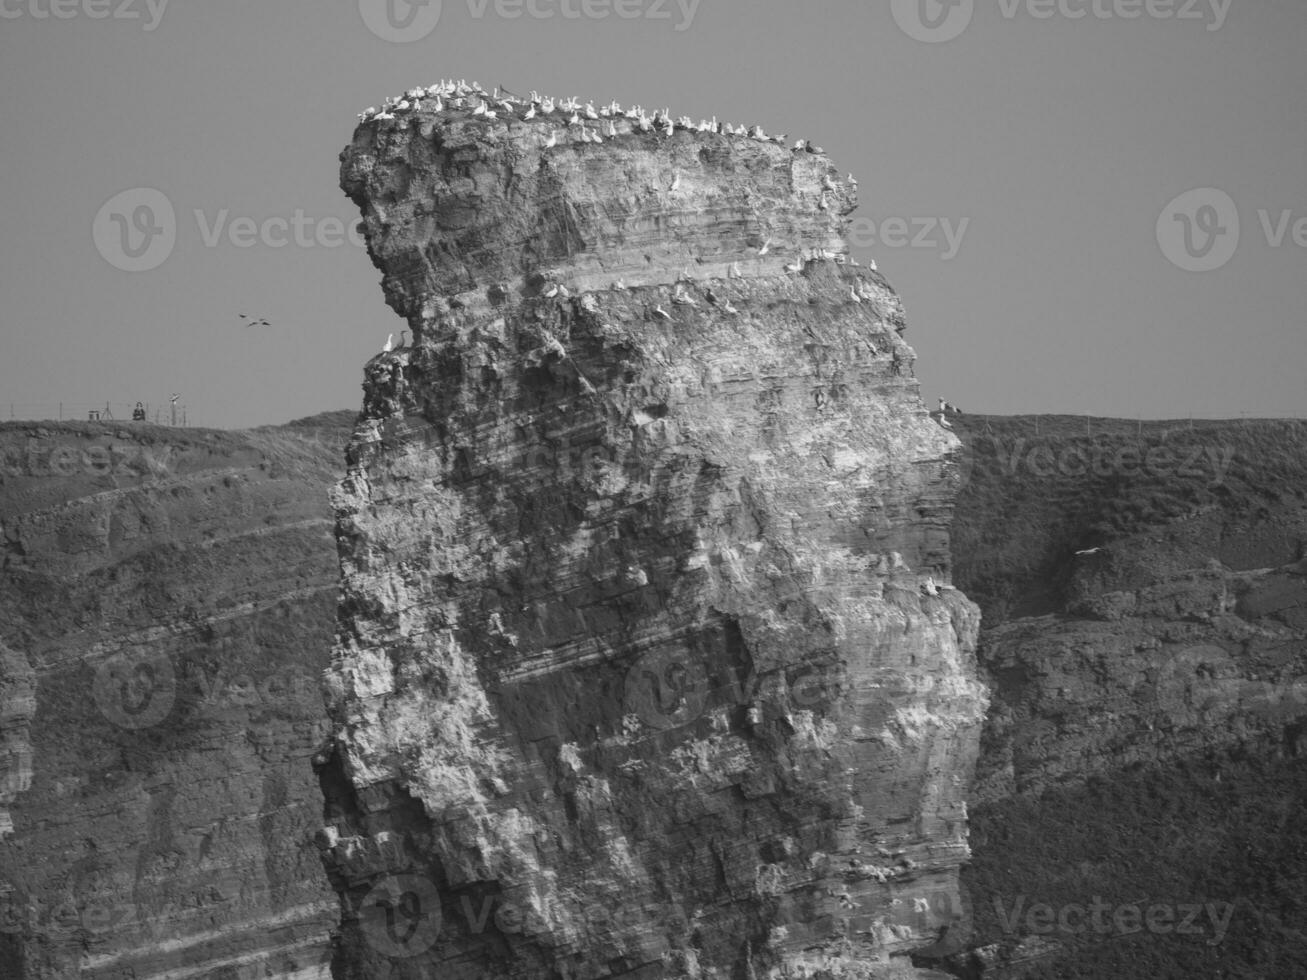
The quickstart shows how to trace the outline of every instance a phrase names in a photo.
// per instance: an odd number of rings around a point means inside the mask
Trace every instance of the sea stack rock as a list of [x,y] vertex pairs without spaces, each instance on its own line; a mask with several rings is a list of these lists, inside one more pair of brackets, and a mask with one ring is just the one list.
[[882,276],[850,261],[844,236],[856,189],[824,155],[762,139],[645,120],[607,107],[583,128],[539,103],[491,100],[472,87],[437,85],[418,106],[367,114],[342,157],[342,186],[357,204],[389,305],[406,319],[413,343],[370,360],[346,475],[334,497],[343,578],[336,649],[326,683],[334,736],[315,760],[328,807],[319,847],[344,909],[335,967],[340,978],[873,978],[915,976],[907,954],[957,937],[957,867],[968,857],[965,805],[986,699],[974,663],[978,608],[948,584],[956,438],[931,420],[918,392],[899,299]]

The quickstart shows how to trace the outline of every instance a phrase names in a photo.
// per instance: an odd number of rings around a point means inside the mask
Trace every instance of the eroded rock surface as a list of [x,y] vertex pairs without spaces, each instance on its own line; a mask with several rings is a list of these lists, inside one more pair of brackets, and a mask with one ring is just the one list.
[[1120,979],[1202,975],[1257,976],[1301,972],[1305,953],[1296,898],[1307,881],[1307,839],[1299,815],[1307,795],[1303,764],[1307,721],[1307,422],[1167,422],[962,416],[953,422],[968,448],[963,465],[971,476],[959,498],[954,535],[957,578],[985,609],[978,657],[992,693],[972,800],[974,861],[964,873],[974,911],[974,953],[950,959],[959,976],[989,980],[1054,975]]
[[319,679],[328,657],[337,583],[327,485],[338,476],[346,427],[338,423],[237,433],[165,428],[139,423],[0,424],[0,821],[0,976],[8,980],[326,980],[337,904],[312,843],[323,805],[308,761],[327,735]]
[[342,184],[360,206],[389,303],[408,320],[414,342],[367,365],[364,408],[336,500],[343,583],[338,642],[328,680],[335,744],[317,760],[331,819],[318,840],[345,908],[337,967],[342,977],[884,977],[913,975],[905,954],[951,937],[958,865],[967,857],[965,798],[986,700],[973,668],[977,608],[948,584],[953,438],[925,413],[896,295],[878,273],[843,260],[854,187],[820,154],[718,133],[623,133],[600,144],[547,136],[568,129],[559,121],[473,117],[467,107],[364,122],[343,157]]

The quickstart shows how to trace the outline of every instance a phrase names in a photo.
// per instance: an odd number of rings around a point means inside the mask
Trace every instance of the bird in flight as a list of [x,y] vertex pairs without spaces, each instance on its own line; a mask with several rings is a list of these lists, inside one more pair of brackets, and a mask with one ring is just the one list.
[[270,322],[265,318],[252,318],[244,313],[238,314],[244,326],[271,326]]

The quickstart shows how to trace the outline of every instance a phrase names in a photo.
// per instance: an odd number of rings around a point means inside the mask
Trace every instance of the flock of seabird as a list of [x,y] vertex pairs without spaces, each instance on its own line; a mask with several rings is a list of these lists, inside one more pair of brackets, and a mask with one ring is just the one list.
[[[537,119],[565,123],[563,128],[551,128],[542,137],[545,147],[559,146],[560,140],[600,143],[613,138],[633,133],[673,135],[677,131],[712,133],[788,145],[787,134],[769,134],[759,125],[748,126],[720,121],[715,117],[694,122],[689,116],[673,117],[667,108],[650,112],[639,104],[625,109],[616,101],[600,106],[573,98],[559,99],[532,91],[529,97],[523,99],[497,86],[489,93],[477,82],[444,80],[430,86],[412,88],[401,98],[388,97],[380,108],[370,107],[358,115],[361,122],[388,121],[402,128],[419,113],[457,111],[487,120],[508,119],[529,121]],[[825,150],[809,141],[800,138],[792,143],[793,151],[820,154]],[[834,183],[827,177],[825,190],[834,189]],[[856,187],[856,181],[850,173],[849,182]]]
[[[677,131],[711,133],[791,146],[793,152],[824,153],[823,148],[801,138],[788,145],[787,134],[767,134],[761,126],[721,122],[715,117],[696,123],[687,116],[673,117],[667,108],[650,112],[638,105],[624,109],[616,101],[600,106],[574,98],[558,99],[533,92],[523,99],[499,87],[488,93],[478,82],[444,80],[431,86],[410,88],[402,98],[387,98],[380,108],[370,107],[358,116],[362,122],[381,121],[403,128],[421,113],[464,112],[471,118],[531,121],[536,119],[560,123],[540,135],[544,148],[559,146],[561,141],[602,143],[613,138],[634,133],[672,135]],[[807,261],[828,260],[859,266],[858,260],[838,255],[825,248],[814,248],[784,266],[786,273],[802,273]],[[850,300],[858,304],[875,297],[860,277],[850,288]],[[697,301],[679,283],[671,299],[674,305],[697,306]],[[559,283],[550,285],[541,293],[547,298],[568,298],[568,288]],[[823,176],[820,207],[826,208],[826,194],[837,188],[829,174]],[[656,318],[670,320],[671,314],[658,304],[651,311]],[[768,255],[774,243],[768,238],[757,251],[758,257]],[[727,278],[739,278],[743,275],[737,261],[728,270]],[[668,190],[675,192],[680,186],[680,174],[674,174]],[[729,315],[739,314],[728,300],[720,308]],[[858,183],[851,172],[847,178],[854,188]],[[391,351],[393,337],[387,340],[385,351]],[[627,288],[619,278],[613,288]],[[877,271],[876,261],[869,262],[869,269]]]

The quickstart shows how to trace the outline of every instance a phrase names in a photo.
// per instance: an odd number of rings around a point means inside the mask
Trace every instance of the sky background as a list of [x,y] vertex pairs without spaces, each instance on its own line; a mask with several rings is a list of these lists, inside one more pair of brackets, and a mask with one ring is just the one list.
[[[192,426],[249,427],[361,404],[362,365],[403,322],[384,305],[377,272],[362,248],[337,239],[358,214],[338,188],[339,155],[365,106],[450,76],[525,91],[662,107],[696,118],[713,116],[812,139],[860,181],[858,258],[876,260],[905,302],[923,396],[931,407],[941,395],[972,413],[1067,413],[1150,418],[1307,416],[1307,3],[1294,0],[1084,0],[953,0],[635,0],[454,0],[411,10],[400,0],[205,0],[0,0],[0,417],[84,416],[87,406],[145,401],[163,408],[177,391]],[[175,239],[155,237],[155,268],[126,272],[105,231],[141,215],[106,203],[135,187],[159,191],[175,211]],[[300,212],[309,244],[234,243],[231,221],[292,220]],[[386,1],[420,40],[387,39]],[[908,223],[907,241],[876,239],[895,218]],[[242,327],[239,313],[270,320],[268,327]],[[964,234],[953,255],[942,225]]]

